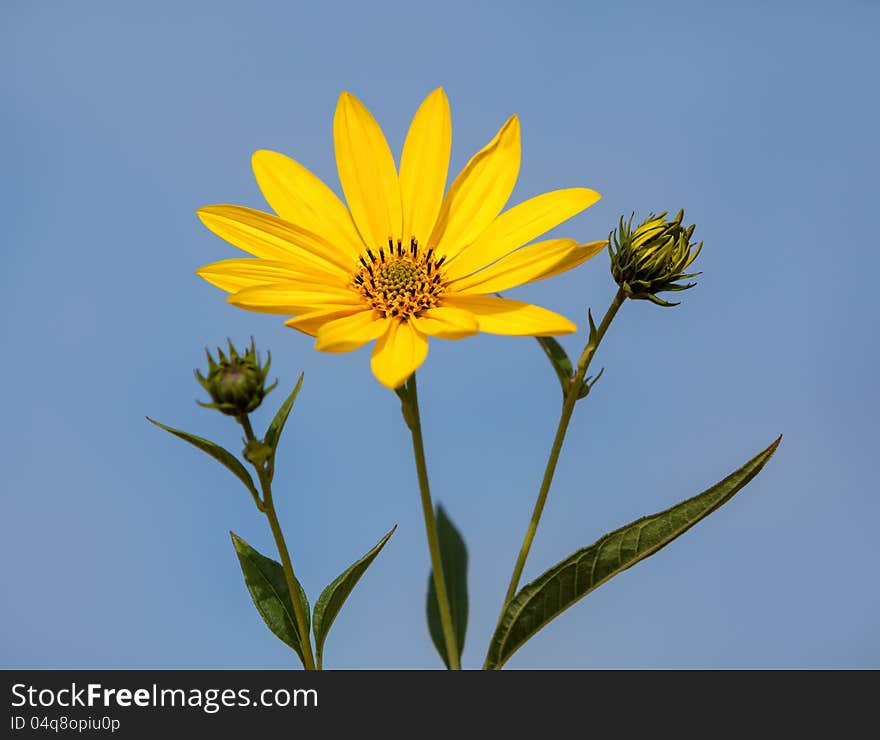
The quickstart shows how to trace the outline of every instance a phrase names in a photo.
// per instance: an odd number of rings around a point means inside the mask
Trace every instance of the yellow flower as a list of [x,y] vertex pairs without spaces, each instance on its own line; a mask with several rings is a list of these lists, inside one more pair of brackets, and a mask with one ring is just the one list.
[[273,151],[256,151],[251,162],[260,189],[277,216],[240,206],[217,205],[201,208],[197,215],[212,232],[256,258],[223,260],[203,267],[196,274],[230,294],[229,302],[246,310],[294,316],[285,324],[316,337],[316,350],[348,353],[375,339],[371,365],[375,377],[388,388],[398,388],[426,359],[429,336],[456,340],[482,332],[507,335],[546,336],[575,332],[576,326],[565,317],[537,306],[488,295],[565,271],[594,256],[608,244],[604,241],[582,245],[570,239],[553,239],[522,246],[596,202],[601,195],[586,188],[563,189],[537,196],[501,213],[514,187],[520,164],[520,125],[513,115],[483,149],[474,155],[444,195],[451,145],[451,120],[447,97],[440,87],[427,96],[413,118],[402,151],[399,173],[381,129],[363,104],[348,92],[341,93],[334,118],[334,140],[338,172],[348,207],[319,179],[294,160]]

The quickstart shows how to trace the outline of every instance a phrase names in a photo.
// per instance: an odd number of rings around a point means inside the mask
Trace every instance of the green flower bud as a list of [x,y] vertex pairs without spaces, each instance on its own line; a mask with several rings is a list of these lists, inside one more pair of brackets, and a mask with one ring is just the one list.
[[684,291],[696,284],[678,282],[697,276],[699,272],[689,273],[685,272],[701,251],[703,243],[694,244],[691,240],[696,225],[683,226],[684,211],[682,209],[672,221],[666,220],[667,211],[657,215],[650,214],[634,231],[632,227],[633,217],[627,222],[621,217],[619,225],[609,237],[609,248],[612,275],[628,298],[649,300],[658,305],[669,307],[679,304],[665,301],[657,297],[657,293],[665,291]]
[[239,355],[232,343],[228,339],[229,357],[225,355],[222,349],[218,348],[218,361],[214,360],[206,348],[206,354],[209,365],[207,377],[203,376],[199,370],[195,371],[198,381],[210,395],[213,403],[197,402],[202,406],[219,410],[225,414],[239,417],[254,411],[261,403],[266,394],[277,386],[278,380],[266,389],[265,383],[272,357],[268,356],[265,366],[261,366],[259,357],[252,338],[250,346],[243,355]]

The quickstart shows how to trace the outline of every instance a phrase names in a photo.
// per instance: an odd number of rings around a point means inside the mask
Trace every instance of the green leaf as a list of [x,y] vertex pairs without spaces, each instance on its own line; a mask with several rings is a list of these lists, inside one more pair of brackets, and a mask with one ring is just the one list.
[[[230,532],[248,590],[259,613],[270,630],[297,653],[303,661],[303,652],[292,603],[284,571],[280,563],[261,554],[234,533]],[[297,584],[299,588],[299,597],[307,622],[310,611],[307,597],[301,585]]]
[[588,343],[598,346],[598,330],[595,324],[594,320],[592,316],[591,309],[588,308],[588,312],[589,334]]
[[150,422],[202,450],[222,464],[242,481],[254,497],[259,501],[259,496],[249,473],[242,463],[230,452],[215,443],[203,438],[172,428],[150,418],[146,417]]
[[[464,540],[447,515],[444,509],[437,505],[436,518],[441,562],[449,599],[454,632],[456,639],[459,661],[464,647],[468,616],[467,561],[467,550]],[[449,665],[432,570],[428,582],[427,607],[427,620],[432,640],[448,669]]]
[[543,349],[558,377],[564,394],[568,392],[568,385],[573,375],[573,366],[564,348],[552,337],[540,337],[535,338]]
[[591,546],[579,550],[524,587],[509,604],[491,642],[485,668],[499,669],[517,649],[554,618],[614,576],[657,552],[728,501],[757,475],[776,450],[781,440],[781,435],[776,441],[726,478],[702,493],[659,513],[642,518],[603,537]]
[[263,441],[272,451],[270,459],[274,461],[275,452],[277,448],[277,445],[287,420],[302,385],[304,374],[300,374],[298,381],[293,390],[279,409],[268,428]]
[[323,591],[315,604],[313,620],[313,631],[315,636],[316,658],[318,667],[322,667],[322,657],[324,641],[332,625],[342,606],[364,573],[396,530],[396,524],[373,548],[330,583]]
[[594,386],[599,380],[604,373],[604,366],[595,377],[588,376],[582,381],[580,389],[578,393],[578,400],[582,399],[588,396]]

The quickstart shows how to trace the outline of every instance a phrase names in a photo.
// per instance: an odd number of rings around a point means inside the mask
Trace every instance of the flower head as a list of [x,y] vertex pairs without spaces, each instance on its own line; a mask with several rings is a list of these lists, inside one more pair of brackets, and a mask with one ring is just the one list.
[[264,397],[277,385],[277,381],[266,389],[265,384],[271,361],[269,356],[265,365],[261,364],[252,339],[250,346],[243,355],[239,355],[232,343],[228,341],[229,357],[218,347],[218,362],[213,359],[210,352],[206,350],[206,354],[209,365],[207,378],[196,369],[196,376],[199,382],[209,393],[213,403],[207,404],[199,402],[203,406],[220,410],[225,414],[239,417],[253,411],[261,404]]
[[544,336],[572,333],[577,327],[565,317],[539,307],[490,295],[509,288],[555,275],[578,265],[605,248],[606,240],[583,245],[571,239],[552,239],[523,246],[599,200],[599,194],[584,187],[558,190],[535,197],[501,213],[516,183],[520,162],[520,127],[513,115],[483,149],[474,155],[444,195],[451,147],[451,120],[446,94],[439,88],[427,96],[414,117],[406,137],[398,169],[380,127],[360,101],[348,93],[340,95],[334,120],[334,140],[338,172],[348,207],[308,169],[279,153],[256,151],[252,163],[257,182],[277,216],[240,206],[218,205],[201,208],[197,214],[211,231],[256,258],[225,260],[202,267],[197,274],[230,294],[229,302],[244,309],[293,316],[285,324],[315,337],[318,351],[349,352],[375,339],[371,365],[375,375],[386,387],[397,388],[423,363],[428,351],[428,336],[458,340],[481,331],[496,334]]
[[697,276],[699,272],[689,273],[685,272],[700,253],[703,243],[694,244],[691,240],[696,225],[683,226],[684,211],[680,210],[673,220],[666,220],[667,211],[656,215],[651,214],[633,231],[632,226],[633,216],[626,223],[621,216],[618,228],[614,230],[609,241],[612,275],[628,298],[649,300],[661,306],[670,307],[678,304],[665,301],[657,297],[657,293],[665,291],[682,291],[693,287],[695,283],[682,284],[678,282]]

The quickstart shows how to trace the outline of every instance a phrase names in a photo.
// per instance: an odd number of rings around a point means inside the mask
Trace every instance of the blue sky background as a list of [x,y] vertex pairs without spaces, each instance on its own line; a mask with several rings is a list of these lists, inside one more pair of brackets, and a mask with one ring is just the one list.
[[[238,254],[198,224],[195,208],[220,201],[266,208],[249,170],[251,151],[271,147],[297,158],[338,190],[330,125],[337,96],[344,88],[361,97],[383,127],[396,153],[419,101],[438,84],[446,88],[453,110],[453,175],[513,111],[523,127],[523,165],[512,203],[556,187],[586,185],[603,192],[604,200],[557,231],[586,241],[604,237],[621,213],[684,208],[706,245],[697,265],[705,274],[674,311],[634,302],[625,306],[595,360],[607,370],[594,395],[578,408],[525,577],[529,578],[610,529],[704,489],[784,432],[778,456],[736,499],[661,553],[615,579],[559,618],[510,661],[509,668],[757,668],[880,667],[877,454],[877,94],[879,7],[873,2],[776,3],[396,2],[353,3],[225,2],[6,2],[0,11],[3,239],[2,496],[0,659],[3,667],[283,668],[295,664],[294,655],[264,628],[246,593],[227,533],[230,528],[270,555],[272,537],[230,473],[144,421],[145,414],[238,448],[236,425],[193,403],[202,394],[191,377],[205,346],[252,336],[271,353],[284,393],[304,370],[306,381],[283,444],[275,496],[299,574],[311,598],[396,522],[399,531],[358,587],[334,626],[325,649],[328,668],[439,668],[423,617],[428,558],[409,443],[396,398],[369,374],[369,354],[323,355],[276,317],[239,311],[193,273],[200,265]],[[559,386],[534,340],[484,336],[460,342],[434,341],[420,383],[432,486],[469,542],[472,607],[464,665],[479,666],[528,517],[557,419]],[[580,270],[509,293],[583,321],[588,305],[601,314],[614,292],[602,254]],[[264,428],[282,392],[254,420]],[[584,343],[583,334],[563,339],[573,355]]]

